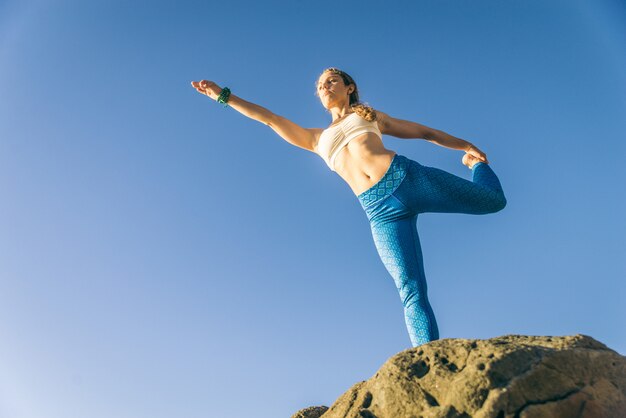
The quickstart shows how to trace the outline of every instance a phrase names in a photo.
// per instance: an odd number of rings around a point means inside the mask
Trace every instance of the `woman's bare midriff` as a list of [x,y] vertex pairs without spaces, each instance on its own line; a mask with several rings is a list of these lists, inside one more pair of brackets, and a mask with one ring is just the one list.
[[382,178],[387,171],[396,153],[394,151],[386,149],[381,139],[375,133],[366,133],[353,139],[340,151],[335,160],[335,170],[339,176],[343,178],[350,187],[355,195],[359,195],[373,186]]

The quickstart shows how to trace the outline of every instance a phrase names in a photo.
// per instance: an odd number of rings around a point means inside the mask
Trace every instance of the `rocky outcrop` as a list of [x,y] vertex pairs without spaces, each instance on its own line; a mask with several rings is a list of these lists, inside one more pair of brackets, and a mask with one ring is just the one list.
[[404,351],[390,358],[371,379],[356,384],[339,398],[328,410],[307,408],[314,416],[303,410],[292,417],[306,418],[431,418],[626,418],[626,358],[593,339],[582,335],[563,337],[537,337],[512,335],[486,340],[443,339]]
[[312,407],[306,408],[297,412],[297,413],[292,416],[292,418],[321,418],[322,416],[329,408],[325,406],[318,406],[316,407]]

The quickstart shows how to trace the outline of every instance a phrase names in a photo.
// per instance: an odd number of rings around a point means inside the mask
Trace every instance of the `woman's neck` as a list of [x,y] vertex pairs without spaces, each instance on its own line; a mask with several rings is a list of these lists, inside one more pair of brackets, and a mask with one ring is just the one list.
[[337,122],[341,119],[350,114],[353,113],[352,107],[348,105],[340,108],[339,107],[330,109],[330,110],[332,117],[332,121],[331,125],[336,123]]

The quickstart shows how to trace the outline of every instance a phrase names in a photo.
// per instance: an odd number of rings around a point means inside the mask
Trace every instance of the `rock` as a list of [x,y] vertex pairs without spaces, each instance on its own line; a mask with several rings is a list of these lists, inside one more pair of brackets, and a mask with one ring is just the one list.
[[329,408],[325,406],[319,406],[315,407],[311,407],[303,409],[295,413],[291,418],[320,418]]
[[[601,418],[626,418],[626,358],[590,337],[580,335],[564,337],[540,337],[511,335],[485,340],[443,339],[404,351],[390,358],[371,379],[356,384],[344,394],[323,414],[322,418]],[[299,418],[316,418],[320,415],[293,415]]]

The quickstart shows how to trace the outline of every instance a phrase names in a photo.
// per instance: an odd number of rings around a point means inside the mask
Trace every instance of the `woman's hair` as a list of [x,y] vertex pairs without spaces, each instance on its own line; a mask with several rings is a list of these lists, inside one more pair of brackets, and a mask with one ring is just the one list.
[[358,88],[355,82],[352,77],[345,72],[335,67],[331,67],[326,69],[321,73],[329,72],[340,75],[343,81],[346,86],[354,85],[354,91],[350,94],[349,99],[349,103],[355,113],[360,116],[369,121],[376,121],[376,111],[370,106],[364,103],[360,102],[359,97]]

